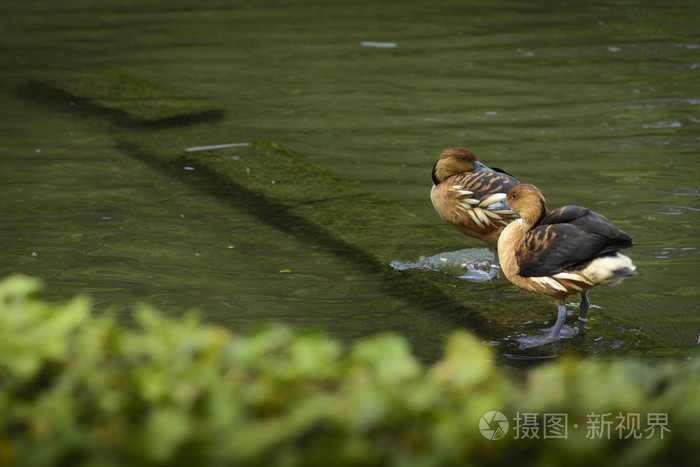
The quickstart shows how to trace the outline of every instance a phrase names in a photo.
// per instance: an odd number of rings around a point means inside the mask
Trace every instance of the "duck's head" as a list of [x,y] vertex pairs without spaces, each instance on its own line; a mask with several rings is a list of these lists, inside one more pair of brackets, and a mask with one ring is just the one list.
[[435,185],[437,185],[448,177],[454,175],[466,172],[472,172],[486,170],[490,170],[485,165],[478,161],[476,155],[467,149],[463,148],[451,148],[443,151],[440,157],[435,164],[432,173],[432,178]]
[[509,190],[506,196],[502,201],[488,206],[487,210],[496,211],[510,209],[531,225],[537,225],[542,218],[547,214],[547,209],[545,200],[542,194],[535,186],[528,184],[520,184]]

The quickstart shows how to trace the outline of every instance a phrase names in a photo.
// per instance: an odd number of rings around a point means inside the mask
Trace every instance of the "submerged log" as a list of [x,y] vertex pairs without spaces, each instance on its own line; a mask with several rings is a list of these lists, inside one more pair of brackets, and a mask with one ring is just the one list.
[[24,94],[60,99],[81,110],[106,116],[120,124],[131,127],[177,125],[202,120],[215,120],[223,115],[222,109],[215,104],[203,98],[188,96],[173,88],[130,75],[122,71],[109,69],[98,69],[46,76],[35,80],[23,89]]

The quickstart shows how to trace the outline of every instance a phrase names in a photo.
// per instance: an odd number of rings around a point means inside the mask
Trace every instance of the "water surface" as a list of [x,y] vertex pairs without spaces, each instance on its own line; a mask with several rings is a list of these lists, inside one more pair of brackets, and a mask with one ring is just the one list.
[[[0,206],[1,275],[22,272],[45,278],[53,299],[91,292],[99,309],[123,315],[137,300],[151,303],[174,315],[196,306],[209,319],[235,329],[261,322],[278,321],[325,330],[348,340],[383,331],[401,331],[425,355],[439,355],[445,334],[460,325],[443,303],[416,303],[395,293],[381,277],[356,262],[277,229],[230,202],[209,195],[118,150],[114,141],[131,130],[106,126],[82,114],[25,98],[16,89],[42,72],[100,67],[116,68],[212,100],[225,108],[225,118],[212,126],[210,136],[177,142],[181,148],[268,139],[439,225],[441,221],[429,203],[430,169],[444,147],[463,146],[472,149],[485,163],[501,167],[542,189],[552,209],[564,204],[582,204],[607,216],[633,237],[636,247],[628,252],[641,274],[616,288],[591,292],[596,312],[644,330],[666,346],[693,351],[700,332],[699,231],[700,189],[700,34],[696,28],[700,6],[694,1],[644,5],[621,0],[573,4],[488,1],[319,2],[141,1],[124,0],[119,2],[7,1],[0,6],[0,22],[5,38],[0,56],[2,195]],[[525,333],[555,317],[555,307],[548,299],[534,300],[503,282],[496,287],[468,284],[446,276],[460,287],[475,287],[487,302],[499,299],[504,307],[542,306],[542,323],[523,324]],[[507,342],[490,342],[514,359],[523,357]],[[476,240],[456,237],[455,249],[483,246]]]

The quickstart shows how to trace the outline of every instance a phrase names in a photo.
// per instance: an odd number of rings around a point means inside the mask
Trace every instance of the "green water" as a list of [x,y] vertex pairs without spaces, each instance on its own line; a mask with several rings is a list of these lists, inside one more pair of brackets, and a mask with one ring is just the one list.
[[[700,198],[700,1],[646,2],[404,1],[400,2],[242,1],[52,1],[4,1],[0,7],[0,25],[4,37],[0,54],[1,201],[0,208],[1,276],[19,271],[45,278],[52,299],[89,291],[100,310],[123,315],[136,301],[148,302],[173,315],[198,307],[206,318],[235,329],[271,320],[320,329],[349,340],[384,331],[401,332],[426,358],[440,354],[445,334],[461,325],[444,303],[419,303],[393,292],[382,276],[307,239],[299,239],[259,219],[233,201],[213,196],[119,151],[114,141],[131,130],[106,125],[96,118],[26,98],[17,88],[45,71],[114,68],[208,99],[225,108],[225,118],[189,140],[186,134],[172,145],[179,151],[194,146],[269,139],[436,224],[442,223],[429,202],[430,169],[444,147],[468,146],[486,163],[500,167],[541,188],[552,208],[565,204],[582,204],[606,215],[634,238],[635,248],[628,252],[641,274],[616,288],[591,291],[596,312],[642,329],[665,346],[694,351],[700,335],[699,225]],[[487,303],[498,299],[504,307],[541,306],[543,323],[554,318],[555,308],[549,299],[534,300],[502,281],[498,286],[467,284],[446,276],[460,287],[474,287]],[[490,343],[515,360],[525,355],[506,342]],[[455,249],[482,246],[477,240],[456,237]]]

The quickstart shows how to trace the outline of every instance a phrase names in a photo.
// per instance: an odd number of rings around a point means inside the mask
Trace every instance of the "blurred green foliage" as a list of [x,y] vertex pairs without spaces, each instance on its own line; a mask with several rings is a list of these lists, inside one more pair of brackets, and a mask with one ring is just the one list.
[[[496,366],[492,351],[467,332],[455,332],[450,338],[443,358],[430,367],[419,362],[399,335],[382,335],[362,340],[347,349],[329,337],[276,327],[245,336],[199,322],[192,316],[172,320],[146,307],[136,311],[136,329],[123,327],[107,316],[92,316],[89,298],[78,297],[65,304],[50,304],[40,298],[41,281],[16,275],[0,283],[0,465],[42,466],[181,465],[254,465],[291,466],[338,465],[404,465],[408,466],[529,464],[536,465],[662,465],[699,465],[697,441],[700,427],[700,359],[654,364],[631,360],[561,359],[531,371],[523,380]],[[544,424],[539,423],[539,439],[523,439],[527,432],[513,424],[526,413],[565,413],[568,419],[566,438],[543,439]],[[640,414],[642,436],[619,436],[613,423],[609,436],[590,436],[591,414]],[[511,428],[501,440],[487,439],[479,429],[482,415],[495,409],[507,415]],[[647,422],[649,414],[665,414],[668,419],[651,434]]]

